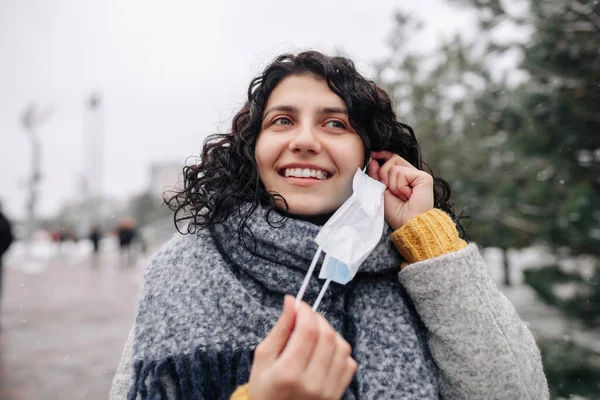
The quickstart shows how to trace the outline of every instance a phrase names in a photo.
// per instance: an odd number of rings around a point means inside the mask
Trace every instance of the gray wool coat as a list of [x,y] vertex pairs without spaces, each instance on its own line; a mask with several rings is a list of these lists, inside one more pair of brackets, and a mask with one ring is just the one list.
[[[404,287],[425,327],[428,347],[439,371],[437,375],[440,399],[469,399],[536,400],[549,398],[548,388],[541,361],[540,354],[532,334],[520,319],[511,303],[497,288],[476,245],[471,243],[464,249],[435,258],[411,264],[398,273],[400,284]],[[133,380],[132,353],[133,328],[126,344],[110,393],[110,400],[126,399]],[[174,397],[174,389],[167,388],[168,398]]]

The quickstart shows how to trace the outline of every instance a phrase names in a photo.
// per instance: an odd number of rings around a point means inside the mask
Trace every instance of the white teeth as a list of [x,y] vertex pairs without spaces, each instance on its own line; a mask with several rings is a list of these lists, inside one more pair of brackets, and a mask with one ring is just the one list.
[[288,168],[284,170],[283,174],[285,177],[308,178],[315,178],[321,180],[326,180],[328,175],[325,171],[306,168],[303,169],[299,168]]

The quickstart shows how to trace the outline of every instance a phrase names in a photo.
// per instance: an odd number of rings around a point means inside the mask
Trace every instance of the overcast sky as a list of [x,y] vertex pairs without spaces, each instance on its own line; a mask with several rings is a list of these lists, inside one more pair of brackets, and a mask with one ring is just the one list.
[[386,43],[393,26],[393,11],[399,8],[414,13],[424,20],[429,30],[418,38],[419,46],[430,47],[442,36],[474,26],[472,16],[447,5],[443,0],[400,1],[384,0],[306,0],[294,2],[270,1],[165,1],[0,0],[0,194],[6,213],[15,218],[23,218],[27,193],[25,182],[30,172],[31,153],[29,140],[19,120],[19,115],[28,103],[35,100],[41,107],[53,105],[55,112],[40,130],[43,146],[39,212],[45,216],[56,212],[64,201],[82,198],[78,184],[83,171],[83,131],[90,120],[85,118],[84,101],[94,89],[102,92],[104,103],[105,159],[104,186],[107,194],[121,199],[141,191],[149,184],[149,165],[154,162],[184,162],[187,156],[198,154],[206,135],[226,128],[236,110],[241,106],[250,80],[276,55],[282,52],[311,48],[328,51],[338,47],[354,59],[362,73],[369,75],[369,64],[388,55]]

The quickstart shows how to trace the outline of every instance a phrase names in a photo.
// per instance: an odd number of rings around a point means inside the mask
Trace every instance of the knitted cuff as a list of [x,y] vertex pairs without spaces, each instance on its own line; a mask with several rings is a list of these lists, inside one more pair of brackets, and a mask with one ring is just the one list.
[[248,390],[248,384],[244,384],[244,385],[238,387],[232,395],[231,394],[230,400],[250,400],[250,396]]
[[411,219],[400,228],[392,233],[391,238],[396,248],[402,256],[408,263],[401,266],[402,269],[409,264],[440,256],[466,247],[466,242],[459,237],[458,232],[454,223],[448,215],[439,209],[432,209]]

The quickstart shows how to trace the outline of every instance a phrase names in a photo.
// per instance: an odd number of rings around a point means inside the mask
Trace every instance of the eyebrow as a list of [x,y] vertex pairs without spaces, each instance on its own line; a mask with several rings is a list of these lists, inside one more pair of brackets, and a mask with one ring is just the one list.
[[[338,114],[343,114],[348,115],[348,111],[346,108],[338,107],[322,107],[317,110],[317,113],[321,115]],[[293,113],[299,113],[299,109],[297,107],[289,105],[278,105],[271,108],[265,112],[264,117],[265,117],[270,113],[274,111],[281,111]]]
[[321,115],[338,114],[343,114],[348,115],[348,111],[346,108],[336,107],[325,107],[317,109],[317,113]]
[[265,117],[270,113],[276,111],[283,111],[293,113],[298,113],[299,111],[297,107],[288,105],[279,105],[271,108],[265,112],[264,117]]

